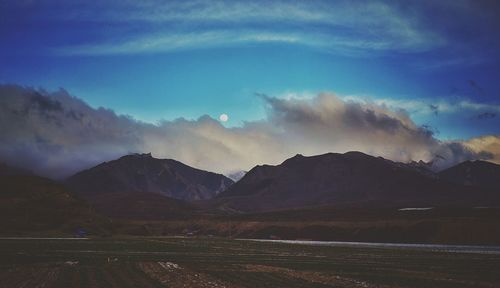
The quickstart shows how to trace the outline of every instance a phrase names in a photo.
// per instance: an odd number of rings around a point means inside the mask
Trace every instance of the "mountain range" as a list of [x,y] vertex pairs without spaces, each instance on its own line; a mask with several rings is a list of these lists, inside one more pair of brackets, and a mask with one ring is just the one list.
[[[177,235],[183,231],[202,231],[206,234],[237,235],[244,237],[266,237],[271,234],[286,237],[308,237],[325,240],[408,241],[415,239],[463,243],[498,243],[487,234],[494,231],[500,243],[500,228],[495,219],[500,201],[499,181],[500,165],[482,161],[467,161],[439,172],[433,172],[427,164],[422,162],[400,163],[358,152],[348,152],[343,154],[333,153],[306,157],[298,154],[278,165],[259,165],[245,173],[238,173],[242,178],[235,183],[226,176],[194,168],[172,159],[156,159],[150,154],[132,154],[107,162],[77,173],[61,182],[35,176],[29,171],[0,164],[0,207],[2,211],[0,227],[9,234],[16,230],[43,231],[71,231],[79,226],[102,234],[107,229],[119,229],[123,234],[153,235],[173,233]],[[476,238],[468,238],[464,231],[474,229]],[[381,231],[378,223],[393,223],[385,228]],[[116,220],[111,228],[106,217]],[[420,212],[410,212],[415,208],[426,208]],[[408,235],[426,234],[418,239]],[[327,221],[328,227],[316,221]],[[344,222],[337,227],[336,221]],[[449,219],[461,219],[454,222]]]
[[249,212],[266,211],[326,205],[344,206],[401,207],[466,205],[482,205],[499,203],[500,195],[484,189],[480,184],[484,182],[491,186],[489,181],[498,181],[495,173],[486,173],[480,168],[489,164],[497,174],[500,165],[484,162],[478,162],[469,169],[477,181],[470,186],[452,180],[455,169],[451,168],[441,174],[436,174],[413,163],[407,164],[390,161],[380,157],[375,157],[359,152],[349,152],[344,154],[331,153],[308,157],[297,155],[276,166],[264,165],[254,167],[239,181],[217,196],[215,200],[217,206],[224,210]]

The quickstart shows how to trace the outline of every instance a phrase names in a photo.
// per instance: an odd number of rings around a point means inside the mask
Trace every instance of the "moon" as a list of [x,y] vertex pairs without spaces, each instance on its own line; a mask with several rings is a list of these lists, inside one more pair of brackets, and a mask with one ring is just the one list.
[[222,114],[219,116],[219,120],[222,122],[227,122],[229,118],[230,117],[226,114]]

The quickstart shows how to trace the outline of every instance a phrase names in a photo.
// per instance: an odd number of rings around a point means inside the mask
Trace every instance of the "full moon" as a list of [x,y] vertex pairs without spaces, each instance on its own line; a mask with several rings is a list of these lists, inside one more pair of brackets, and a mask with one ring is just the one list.
[[223,122],[227,122],[229,118],[230,117],[226,114],[222,114],[219,116],[219,120]]

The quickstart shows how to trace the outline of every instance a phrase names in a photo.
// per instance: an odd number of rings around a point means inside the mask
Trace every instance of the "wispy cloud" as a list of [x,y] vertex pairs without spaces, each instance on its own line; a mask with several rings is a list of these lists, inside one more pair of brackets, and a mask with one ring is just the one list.
[[158,34],[142,36],[121,42],[117,43],[85,44],[83,45],[63,47],[55,49],[56,53],[62,55],[103,55],[126,54],[151,53],[166,52],[197,48],[207,48],[211,47],[254,42],[274,42],[297,43],[309,43],[295,34],[284,34],[262,31],[247,31],[243,33],[241,31],[221,30],[213,30],[211,31],[201,31],[178,34]]
[[146,1],[126,1],[106,0],[89,3],[83,0],[65,1],[48,0],[44,1],[20,1],[0,2],[0,12],[6,27],[35,26],[40,23],[52,23],[56,27],[67,27],[81,33],[77,40],[61,32],[44,47],[61,55],[94,55],[156,53],[166,53],[177,50],[236,45],[244,43],[261,43],[278,42],[288,45],[303,45],[331,53],[353,57],[371,57],[378,56],[401,57],[402,64],[423,70],[447,69],[451,67],[472,66],[500,60],[497,51],[500,44],[498,37],[491,37],[500,33],[498,15],[500,4],[488,0],[436,1],[394,1],[390,0],[358,1],[337,0],[333,1],[314,0],[308,1],[277,0],[271,1],[237,1],[221,0],[207,1],[197,0],[175,1],[152,0]]
[[84,5],[68,5],[65,12],[53,16],[62,17],[66,21],[96,21],[105,23],[110,22],[119,26],[125,23],[134,27],[137,32],[124,38],[108,35],[111,42],[91,41],[81,44],[54,48],[62,54],[109,54],[165,52],[181,49],[224,45],[251,42],[280,42],[305,45],[339,53],[354,55],[362,55],[368,52],[383,51],[417,52],[440,46],[446,42],[445,38],[422,25],[419,18],[383,1],[356,2],[348,1],[336,1],[332,2],[314,1],[301,2],[289,1],[251,2],[241,1],[183,1],[109,2],[91,7]]
[[378,105],[387,107],[391,109],[403,109],[411,115],[424,115],[449,114],[458,113],[463,116],[469,114],[476,114],[489,112],[492,113],[500,113],[500,104],[492,103],[483,103],[475,102],[465,98],[447,99],[444,97],[440,99],[423,98],[415,99],[402,99],[380,98],[365,96],[354,96],[344,96],[343,99],[362,103],[367,103],[372,102]]

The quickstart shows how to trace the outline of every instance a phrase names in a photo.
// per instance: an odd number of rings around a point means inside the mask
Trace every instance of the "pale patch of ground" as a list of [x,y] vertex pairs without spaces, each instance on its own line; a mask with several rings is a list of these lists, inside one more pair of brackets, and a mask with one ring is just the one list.
[[171,288],[187,287],[198,288],[235,288],[239,287],[215,278],[207,274],[191,270],[187,268],[171,262],[138,262],[138,267],[150,277],[158,281],[164,285]]

